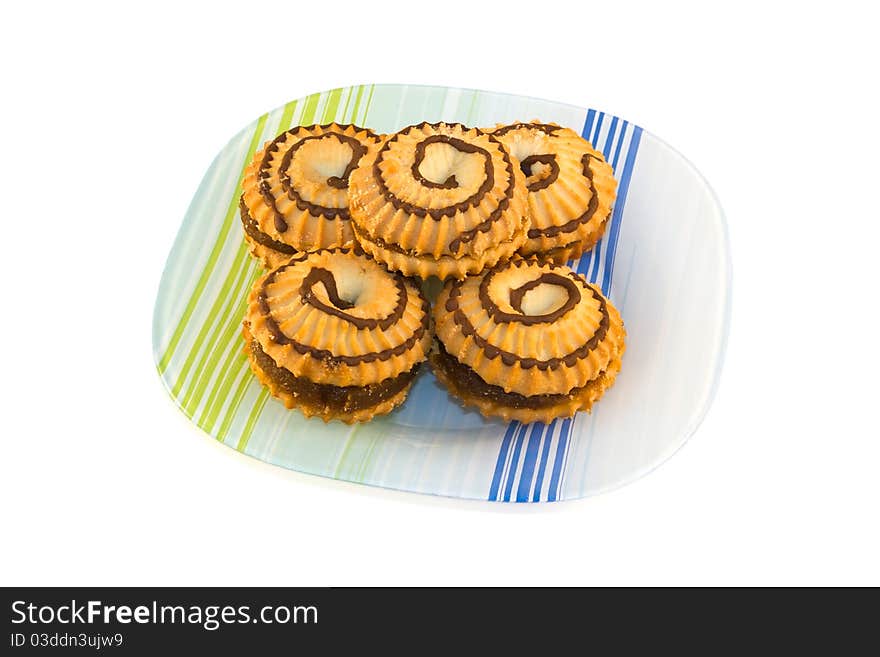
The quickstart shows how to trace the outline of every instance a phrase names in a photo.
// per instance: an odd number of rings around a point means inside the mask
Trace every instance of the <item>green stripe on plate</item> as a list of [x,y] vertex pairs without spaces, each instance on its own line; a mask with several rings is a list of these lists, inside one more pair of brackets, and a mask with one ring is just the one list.
[[336,114],[340,103],[343,90],[342,88],[330,90],[322,121],[322,123],[326,123],[334,121],[336,118]]
[[[245,357],[242,352],[234,347],[230,349],[230,342],[234,343],[240,339],[241,327],[241,322],[248,304],[248,292],[242,294],[230,317],[234,323],[231,328],[227,327],[223,346],[216,350],[219,354],[226,353],[225,359],[206,403],[199,423],[207,430],[213,427],[234,383],[238,371],[237,367]],[[250,291],[262,270],[254,268],[245,283],[245,289]]]
[[370,89],[369,93],[364,110],[363,115],[361,122],[366,122],[366,120],[369,109],[372,99],[374,89],[374,85],[370,85]]
[[[193,392],[203,384],[201,380],[205,373],[205,364],[211,354],[211,349],[205,349],[205,345],[213,345],[217,338],[222,324],[217,319],[226,315],[227,306],[234,302],[235,297],[230,294],[240,284],[246,269],[239,260],[246,249],[244,244],[239,244],[233,264],[215,295],[214,301],[185,360],[172,390],[175,395],[182,391],[184,412],[191,417],[193,412],[189,408]],[[195,365],[192,380],[183,388],[188,379],[190,371]]]
[[[240,265],[231,271],[219,296],[228,298],[229,308],[216,321],[216,326],[207,344],[211,346],[203,351],[197,371],[199,376],[194,386],[191,382],[183,401],[184,411],[191,416],[194,414],[205,393],[206,388],[216,370],[217,362],[228,347],[228,340],[223,340],[230,332],[237,333],[247,300],[246,294],[231,293],[227,290],[249,290],[256,276],[257,266],[247,258],[247,250],[243,243],[237,256],[243,258]],[[235,282],[229,285],[232,273],[235,273]]]
[[335,469],[333,476],[335,479],[339,479],[349,452],[355,441],[355,435],[362,426],[359,424],[354,424],[351,428],[347,437]]
[[302,117],[301,118],[301,125],[308,125],[314,123],[314,117],[321,95],[322,94],[313,94],[305,98],[305,104]]
[[353,105],[351,116],[346,120],[350,123],[355,123],[363,92],[365,86],[361,85],[357,87],[357,92],[354,107]]
[[358,472],[355,480],[359,482],[363,482],[365,478],[367,470],[377,445],[381,438],[380,434],[373,436],[365,454],[364,455],[358,468]]
[[293,115],[298,104],[298,99],[290,102],[286,105],[279,122],[279,126],[278,133],[288,130],[291,124]]
[[263,388],[260,392],[247,420],[240,439],[236,448],[239,451],[244,451],[246,448],[251,435],[258,419],[269,397],[268,389]]
[[[241,363],[245,358],[241,350],[234,347],[229,349],[228,339],[227,344],[221,349],[214,350],[218,354],[227,353],[212,390],[205,405],[200,423],[207,431],[212,428],[235,380],[235,373],[234,366]],[[232,312],[231,317],[235,322],[232,333],[235,341],[240,331],[240,320],[244,316],[248,301],[247,294],[243,294]],[[244,288],[250,290],[262,271],[254,266],[250,271]],[[232,370],[234,376],[229,376]]]
[[353,90],[353,88],[348,88],[347,90],[348,92],[346,96],[346,101],[345,106],[342,113],[341,118],[342,121],[346,121],[346,117],[348,116],[348,111],[349,105],[351,101]]
[[[241,353],[241,365],[237,370],[236,376],[240,376],[239,383],[234,392],[230,406],[236,408],[238,407],[249,385],[254,379],[251,374],[249,365],[245,356]],[[225,443],[225,439],[234,418],[234,414],[228,413],[224,418],[217,433],[217,440]]]

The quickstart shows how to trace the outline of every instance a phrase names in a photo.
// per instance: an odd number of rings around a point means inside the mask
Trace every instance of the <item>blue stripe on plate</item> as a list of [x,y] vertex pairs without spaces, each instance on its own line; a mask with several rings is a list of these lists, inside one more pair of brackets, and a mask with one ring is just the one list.
[[532,425],[528,443],[523,463],[523,468],[518,484],[516,502],[527,502],[534,476],[535,468],[541,441],[548,425],[538,422]]
[[569,436],[563,456],[561,472],[556,492],[556,499],[560,500],[564,499],[564,487],[568,472],[569,455],[572,449],[575,424],[577,424],[577,416],[572,418],[571,425],[569,428]]
[[589,269],[590,265],[592,261],[593,254],[592,250],[587,253],[582,255],[578,261],[575,269],[580,275],[586,276],[586,273]]
[[598,139],[599,135],[601,131],[603,121],[605,116],[604,112],[600,112],[598,116],[598,120],[596,124],[595,132],[593,136],[590,140],[591,144],[595,144]]
[[510,501],[514,481],[525,436],[529,425],[523,424],[518,432],[512,458],[508,470],[508,474],[505,488],[504,499],[505,503]]
[[543,485],[543,481],[553,436],[554,429],[558,420],[554,419],[545,433],[544,443],[537,475],[532,501],[536,502],[540,501],[541,489]]
[[610,151],[616,132],[619,120],[616,116],[614,118],[613,116],[608,135],[606,139],[604,148],[602,150],[604,158],[608,160],[610,156]]
[[491,485],[488,500],[493,501],[498,500],[498,494],[504,469],[512,438],[515,432],[518,422],[511,422],[508,426],[501,444]]
[[550,481],[550,486],[547,501],[557,501],[558,489],[562,471],[562,465],[572,423],[572,418],[566,418],[563,421],[557,446],[556,455]]
[[641,127],[635,126],[633,132],[620,181],[617,197],[614,208],[609,237],[609,246],[606,257],[606,263],[602,287],[603,292],[607,295],[609,291],[613,272],[617,243],[629,186],[642,132]]
[[619,160],[619,156],[624,142],[624,138],[626,134],[627,130],[628,123],[625,119],[622,126],[620,139],[618,141],[613,158],[611,162],[614,171],[617,171],[617,165]]
[[591,282],[595,282],[598,274],[598,271],[601,260],[601,256],[604,237],[599,240],[591,252],[591,255],[593,263],[593,267],[588,279]]
[[590,109],[587,113],[585,124],[581,133],[581,136],[589,141],[589,135],[591,131],[596,115],[596,110]]

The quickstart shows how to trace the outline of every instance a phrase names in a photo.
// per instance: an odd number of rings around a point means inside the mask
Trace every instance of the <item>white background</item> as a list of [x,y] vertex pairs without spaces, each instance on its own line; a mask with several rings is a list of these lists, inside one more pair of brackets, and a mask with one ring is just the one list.
[[[438,3],[297,3],[172,4],[4,3],[0,13],[2,247],[1,270],[3,355],[0,475],[0,585],[677,584],[880,584],[878,380],[878,89],[876,23],[854,3],[693,3],[486,3],[445,1]],[[602,109],[632,119],[685,153],[714,185],[729,219],[734,269],[733,321],[725,370],[714,406],[690,443],[656,472],[616,492],[577,502],[533,506],[462,502],[372,489],[288,472],[240,455],[200,433],[176,410],[157,377],[151,354],[151,313],[164,260],[201,175],[230,136],[265,110],[315,91],[362,82],[430,83],[512,92]]]

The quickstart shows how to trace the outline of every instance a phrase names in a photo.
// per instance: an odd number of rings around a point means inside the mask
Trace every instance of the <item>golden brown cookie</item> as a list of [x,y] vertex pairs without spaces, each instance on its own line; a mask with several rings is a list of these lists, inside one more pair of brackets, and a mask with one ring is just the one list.
[[588,410],[613,382],[620,368],[625,345],[625,330],[619,313],[596,287],[568,267],[536,259],[516,259],[496,266],[480,275],[461,281],[447,281],[434,306],[437,346],[430,357],[435,373],[453,394],[485,415],[528,422],[539,421],[548,422],[557,417],[569,417],[579,410]]
[[246,239],[252,254],[270,268],[280,265],[297,252],[353,246],[354,238],[350,224],[348,188],[350,173],[369,152],[378,150],[382,138],[369,130],[351,125],[334,124],[301,126],[282,133],[257,152],[244,173],[240,203],[240,212]]
[[534,254],[561,264],[591,249],[602,236],[616,195],[616,181],[613,177],[613,170],[600,152],[573,130],[556,125],[534,122],[530,123],[515,123],[495,128],[491,133],[503,143],[518,161],[525,176],[528,190],[528,203],[531,222],[526,241],[519,251],[524,257]]
[[391,272],[358,249],[341,248],[300,254],[257,280],[252,290],[243,324],[244,346],[254,372],[262,383],[289,408],[297,407],[306,415],[349,422],[365,421],[377,414],[387,413],[404,400],[418,368],[430,352],[432,337],[429,305],[417,284],[399,274]]
[[364,250],[393,269],[410,276],[449,278],[462,278],[508,258],[523,244],[528,225],[524,176],[500,142],[486,132],[454,123],[422,123],[404,129],[386,139],[381,148],[364,156],[350,179],[351,216],[356,238]]

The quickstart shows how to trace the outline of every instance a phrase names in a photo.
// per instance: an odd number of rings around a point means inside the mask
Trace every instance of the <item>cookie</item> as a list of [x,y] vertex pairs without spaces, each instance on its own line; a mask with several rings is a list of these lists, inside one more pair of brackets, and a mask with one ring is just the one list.
[[597,288],[568,267],[533,258],[512,260],[497,266],[478,276],[446,283],[435,304],[436,346],[430,358],[437,378],[466,405],[474,406],[484,415],[525,422],[544,421],[571,416],[579,410],[590,410],[593,404],[613,382],[620,368],[625,345],[625,330],[619,313]]
[[317,416],[325,420],[338,419],[347,423],[367,421],[376,415],[386,413],[402,403],[421,363],[427,358],[432,341],[430,308],[418,285],[398,273],[393,273],[358,249],[339,248],[299,254],[257,280],[251,292],[242,331],[252,371],[288,408],[297,408],[308,417]]
[[301,126],[282,133],[259,150],[245,170],[240,201],[240,213],[246,241],[252,254],[270,268],[278,266],[299,252],[355,245],[349,214],[349,175],[367,154],[378,149],[382,138],[370,130],[351,125],[334,124]]
[[480,271],[512,256],[523,245],[528,227],[525,177],[502,144],[490,134],[455,123],[442,123],[412,125],[388,137],[381,148],[364,156],[350,178],[350,205],[352,222],[357,240],[363,249],[392,269],[409,276],[449,278],[461,278]]
[[613,170],[600,152],[573,130],[553,124],[533,123],[515,123],[495,128],[491,133],[503,143],[517,160],[526,178],[529,211],[531,222],[526,241],[518,252],[523,256],[536,255],[560,264],[577,257],[593,248],[604,232],[616,194],[617,183],[613,176]]

